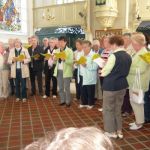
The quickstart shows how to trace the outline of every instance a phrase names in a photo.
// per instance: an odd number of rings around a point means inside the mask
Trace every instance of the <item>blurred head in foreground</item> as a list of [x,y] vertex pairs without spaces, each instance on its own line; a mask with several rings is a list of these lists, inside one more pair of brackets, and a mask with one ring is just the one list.
[[57,132],[54,134],[48,134],[43,138],[39,139],[38,141],[34,142],[26,147],[24,150],[113,150],[113,147],[111,142],[109,138],[102,133],[102,131],[97,128],[93,127],[85,127],[83,128],[69,128],[63,129],[58,132]]

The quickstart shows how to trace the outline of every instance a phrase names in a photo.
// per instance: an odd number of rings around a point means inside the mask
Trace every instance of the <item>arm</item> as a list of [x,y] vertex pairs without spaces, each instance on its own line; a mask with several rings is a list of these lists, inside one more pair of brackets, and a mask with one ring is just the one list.
[[112,70],[115,65],[116,58],[114,54],[111,54],[109,58],[108,59],[107,63],[106,64],[102,70],[101,72],[101,76],[104,77],[110,74]]
[[135,62],[133,60],[130,70],[130,74],[135,74],[136,73],[136,69],[139,68],[140,70],[141,75],[142,74],[146,73],[144,72],[147,71],[149,65],[141,59],[142,60],[138,59],[140,60]]
[[25,53],[24,51],[26,59],[24,60],[24,64],[28,64],[31,60],[31,58],[29,54],[28,50],[25,50]]
[[13,59],[12,55],[13,57],[12,52],[14,50],[11,50],[8,57],[8,64],[11,64],[9,65],[13,64]]

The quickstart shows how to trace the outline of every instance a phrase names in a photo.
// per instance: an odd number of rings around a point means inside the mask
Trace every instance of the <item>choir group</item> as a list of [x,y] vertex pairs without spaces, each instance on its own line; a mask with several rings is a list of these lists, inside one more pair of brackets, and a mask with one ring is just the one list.
[[[46,38],[43,39],[43,45],[40,47],[37,36],[33,36],[28,39],[29,46],[25,48],[20,39],[9,39],[8,44],[8,48],[4,49],[4,44],[0,42],[0,98],[7,99],[10,94],[16,96],[16,102],[20,101],[25,102],[27,101],[27,90],[30,86],[28,86],[30,81],[31,88],[30,96],[34,96],[38,93],[44,100],[51,96],[56,99],[59,92],[60,100],[60,106],[70,107],[72,98],[71,99],[70,84],[73,78],[75,79],[76,95],[74,99],[80,102],[79,108],[93,109],[96,100],[103,99],[103,107],[98,110],[103,112],[104,129],[106,135],[113,138],[123,138],[122,127],[122,116],[130,115],[133,112],[135,116],[135,121],[129,125],[131,130],[137,130],[143,127],[143,123],[150,123],[150,93],[149,89],[150,73],[150,64],[143,60],[141,56],[148,53],[145,36],[141,33],[135,33],[131,34],[127,33],[122,36],[112,35],[105,36],[100,40],[95,40],[91,43],[90,41],[78,39],[75,41],[76,51],[74,51],[67,46],[67,38],[63,36],[56,38],[51,37],[50,39]],[[43,72],[44,74],[45,85],[43,89]],[[57,94],[57,84],[59,91]],[[39,90],[35,90],[37,86]]]

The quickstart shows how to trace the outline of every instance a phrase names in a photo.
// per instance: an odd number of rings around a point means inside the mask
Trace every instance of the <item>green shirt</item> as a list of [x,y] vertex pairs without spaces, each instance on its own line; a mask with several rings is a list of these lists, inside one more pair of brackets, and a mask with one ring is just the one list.
[[[66,47],[65,51],[66,55],[66,59],[63,63],[63,78],[68,78],[73,76],[73,53],[72,49],[71,49],[67,47]],[[57,77],[58,68],[59,62],[57,59],[56,66],[54,72],[54,76]],[[56,52],[60,52],[60,49],[57,49]]]

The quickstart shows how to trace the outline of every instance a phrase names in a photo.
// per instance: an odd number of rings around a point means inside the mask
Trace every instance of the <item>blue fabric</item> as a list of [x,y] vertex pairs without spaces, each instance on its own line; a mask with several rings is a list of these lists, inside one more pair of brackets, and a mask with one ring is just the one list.
[[[19,98],[23,98],[21,99],[26,98],[27,98],[26,87],[26,78],[22,78],[21,69],[16,69],[16,77],[15,81],[16,89],[16,97]],[[20,88],[21,90],[21,95],[20,92]]]
[[[82,68],[83,76],[82,74],[83,78],[83,85],[93,85],[97,83],[97,73],[98,65],[94,62],[93,62],[92,58],[95,53],[91,51],[88,56],[86,56],[87,61],[86,65],[87,66]],[[79,72],[78,74],[78,80],[79,78]]]

